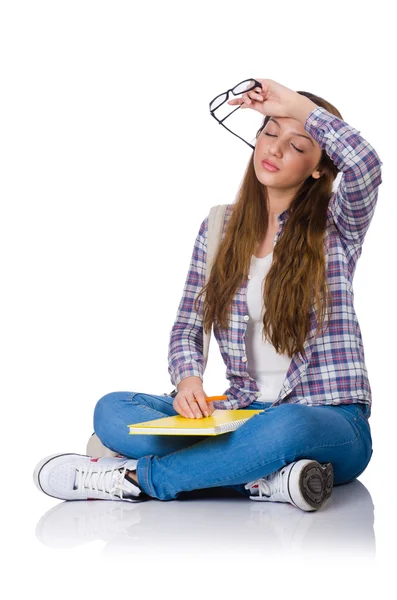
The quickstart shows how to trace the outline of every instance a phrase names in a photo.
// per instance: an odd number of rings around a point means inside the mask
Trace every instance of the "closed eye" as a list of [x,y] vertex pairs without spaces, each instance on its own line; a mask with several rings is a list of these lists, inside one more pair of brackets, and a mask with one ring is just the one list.
[[[291,143],[291,144],[295,149],[296,150],[301,153],[305,152],[304,151],[299,149],[298,148],[294,146],[295,145]],[[278,137],[275,135],[273,135],[269,133],[265,132],[264,131],[265,135],[272,137]]]

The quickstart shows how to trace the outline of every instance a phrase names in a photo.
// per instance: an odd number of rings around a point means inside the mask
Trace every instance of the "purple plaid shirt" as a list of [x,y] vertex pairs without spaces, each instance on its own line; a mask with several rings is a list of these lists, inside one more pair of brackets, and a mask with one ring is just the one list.
[[[334,303],[332,318],[326,332],[314,338],[317,326],[316,311],[312,303],[309,334],[304,344],[306,358],[299,352],[293,356],[278,396],[272,406],[284,403],[303,403],[307,405],[365,403],[371,410],[372,401],[371,388],[369,383],[360,328],[354,307],[354,295],[352,283],[357,261],[361,254],[363,242],[373,216],[381,182],[381,161],[376,151],[353,127],[321,107],[316,107],[307,118],[304,128],[327,153],[342,174],[341,182],[329,201],[324,242],[328,280]],[[192,304],[205,283],[208,216],[202,222],[196,239],[182,296],[170,335],[168,355],[168,370],[172,384],[176,387],[183,378],[197,376],[203,380],[203,331],[202,327],[203,297],[200,297],[198,314]],[[228,330],[224,331],[214,326],[213,331],[226,367],[226,376],[230,385],[223,394],[228,396],[226,402],[214,402],[214,407],[220,409],[236,409],[248,406],[261,395],[257,383],[248,373],[244,340],[248,315],[246,297],[248,274],[233,300]],[[276,242],[283,230],[288,215],[287,210],[277,216],[280,224]],[[223,236],[234,205],[229,203],[226,209]],[[328,314],[324,322],[327,326]]]

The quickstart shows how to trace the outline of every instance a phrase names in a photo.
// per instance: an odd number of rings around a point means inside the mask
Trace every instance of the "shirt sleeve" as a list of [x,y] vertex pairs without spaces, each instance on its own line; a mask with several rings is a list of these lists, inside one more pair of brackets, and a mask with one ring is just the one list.
[[372,219],[377,201],[379,187],[382,182],[381,169],[382,162],[373,147],[361,136],[360,132],[322,107],[316,107],[307,117],[304,127],[308,132],[326,152],[338,169],[343,173],[338,187],[331,197],[328,209],[335,225],[341,237],[347,243],[362,244]]
[[182,379],[192,376],[197,376],[203,380],[204,365],[203,350],[203,310],[204,296],[200,297],[197,304],[198,312],[194,310],[194,300],[205,284],[206,268],[207,244],[208,215],[202,222],[195,241],[181,300],[179,304],[175,321],[170,334],[168,354],[168,371],[173,385],[177,386]]

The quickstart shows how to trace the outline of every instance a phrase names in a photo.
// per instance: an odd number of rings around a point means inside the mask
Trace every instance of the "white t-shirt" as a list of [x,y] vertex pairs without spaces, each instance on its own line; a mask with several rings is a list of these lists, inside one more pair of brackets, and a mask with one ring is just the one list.
[[263,258],[252,257],[247,292],[247,306],[249,319],[247,325],[245,340],[247,360],[247,369],[251,377],[256,381],[262,396],[258,396],[257,401],[264,402],[274,402],[278,396],[292,359],[286,354],[277,354],[272,344],[263,338],[262,334],[263,326],[263,317],[265,308],[263,302],[263,287],[266,276],[270,268],[273,257],[273,252]]

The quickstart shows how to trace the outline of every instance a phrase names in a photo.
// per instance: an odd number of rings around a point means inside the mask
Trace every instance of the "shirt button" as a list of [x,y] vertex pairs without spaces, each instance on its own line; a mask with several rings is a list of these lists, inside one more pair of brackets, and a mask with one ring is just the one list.
[[318,124],[318,121],[317,120],[313,120],[312,124],[315,126],[319,125]]
[[247,361],[247,357],[243,356],[242,359],[243,362],[246,362]]
[[248,321],[249,319],[249,315],[246,315],[243,317],[245,321]]

